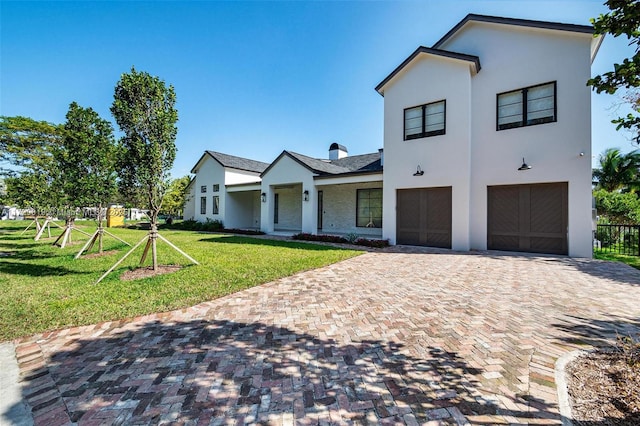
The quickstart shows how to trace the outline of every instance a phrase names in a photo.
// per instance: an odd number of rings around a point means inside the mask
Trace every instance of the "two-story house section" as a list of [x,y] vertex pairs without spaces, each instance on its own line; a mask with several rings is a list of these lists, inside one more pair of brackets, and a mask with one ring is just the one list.
[[[260,197],[261,181],[260,174],[266,170],[269,164],[253,160],[212,151],[205,151],[191,171],[195,176],[189,186],[189,199],[185,208],[185,218],[204,222],[208,219],[221,221],[226,228],[261,229],[260,219],[261,201]],[[191,213],[194,217],[186,217],[187,212]]]
[[593,35],[593,27],[587,26],[475,15],[468,15],[432,47],[420,47],[375,88],[384,98],[384,148],[385,152],[383,234],[393,244],[408,244],[452,248],[457,250],[488,249],[563,254],[580,257],[591,257],[591,125],[590,88],[586,86],[591,65],[602,39]]

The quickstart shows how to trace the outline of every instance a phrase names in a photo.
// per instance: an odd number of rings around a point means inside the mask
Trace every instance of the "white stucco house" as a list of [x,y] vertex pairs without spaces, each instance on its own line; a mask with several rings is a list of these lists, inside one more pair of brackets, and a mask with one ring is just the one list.
[[260,194],[261,182],[260,174],[270,165],[266,163],[212,151],[206,151],[200,158],[191,171],[195,175],[188,187],[189,194],[184,215],[185,219],[193,219],[204,223],[207,219],[222,221],[227,228],[248,229],[260,229]]
[[[356,233],[362,236],[389,239],[390,243],[442,247],[458,250],[489,249],[562,254],[591,258],[591,128],[590,89],[586,86],[592,62],[603,38],[593,36],[593,27],[469,14],[431,47],[420,46],[375,88],[384,98],[384,148],[372,154],[349,156],[343,146],[332,143],[328,159],[316,159],[285,150],[270,165],[207,151],[194,167],[193,197],[196,220],[220,218],[228,228],[246,227],[259,228],[266,233],[299,232],[335,234]],[[212,184],[221,185],[216,213],[209,212]]]
[[590,88],[586,86],[591,65],[602,39],[594,36],[592,26],[564,24],[476,15],[468,15],[430,48],[420,47],[375,88],[384,98],[384,148],[385,152],[383,234],[393,244],[435,245],[459,250],[492,249],[563,254],[591,258],[591,131]]

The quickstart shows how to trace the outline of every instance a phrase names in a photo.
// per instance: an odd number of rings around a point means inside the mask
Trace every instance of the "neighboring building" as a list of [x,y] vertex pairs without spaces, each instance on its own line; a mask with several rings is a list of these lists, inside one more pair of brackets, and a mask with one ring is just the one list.
[[384,98],[384,147],[385,153],[383,234],[391,243],[449,247],[457,250],[492,249],[564,254],[591,258],[591,132],[590,88],[585,85],[590,76],[590,67],[602,39],[593,35],[593,27],[475,15],[468,15],[431,48],[420,47],[375,88]]
[[[196,176],[189,185],[189,201],[185,207],[185,218],[204,222],[208,219],[221,221],[226,228],[260,229],[260,180],[260,175],[269,165],[261,162],[207,150],[198,161],[191,171]],[[187,216],[187,212],[191,213],[193,217]]]
[[476,15],[468,15],[432,47],[420,47],[375,88],[384,98],[384,151],[349,157],[345,147],[335,143],[330,146],[329,160],[317,159],[284,150],[271,165],[207,151],[191,172],[197,174],[189,186],[193,218],[202,221],[208,218],[222,220],[227,228],[258,228],[266,232],[348,234],[390,239],[390,243],[442,247],[458,250],[491,249],[563,254],[591,258],[591,164],[590,89],[586,86],[592,62],[603,38],[593,36],[593,27]]

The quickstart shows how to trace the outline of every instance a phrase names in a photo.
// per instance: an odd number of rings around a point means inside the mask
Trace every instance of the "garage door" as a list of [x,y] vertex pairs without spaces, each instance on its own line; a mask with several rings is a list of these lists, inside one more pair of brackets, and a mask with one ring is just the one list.
[[488,186],[488,240],[487,245],[488,249],[557,254],[567,254],[568,194],[568,183],[550,183],[546,184],[516,185],[510,186]]
[[397,191],[397,243],[401,244],[451,248],[451,222],[452,218],[451,201],[451,187],[435,188],[405,189]]

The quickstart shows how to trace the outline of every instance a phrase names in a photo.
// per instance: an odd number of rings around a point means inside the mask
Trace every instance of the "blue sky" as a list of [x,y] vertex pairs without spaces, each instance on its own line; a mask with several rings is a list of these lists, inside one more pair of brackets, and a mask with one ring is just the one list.
[[[118,78],[133,67],[157,76],[175,87],[179,117],[177,144],[178,152],[172,173],[175,178],[187,174],[200,156],[207,149],[269,162],[285,149],[325,159],[331,142],[344,144],[352,155],[373,152],[383,146],[383,99],[373,88],[420,45],[431,46],[468,13],[583,24],[607,10],[601,0],[437,1],[355,1],[223,2],[191,1],[169,2],[124,1],[118,2],[0,1],[0,116],[20,115],[62,124],[70,102],[94,108],[102,117],[113,121],[109,111]],[[616,132],[610,121],[619,112],[627,114],[624,105],[616,111],[620,96],[592,95],[594,157],[608,147],[620,147],[624,152],[634,149],[627,134]],[[625,39],[606,38],[591,69],[594,75],[610,70],[613,63],[633,54]]]

